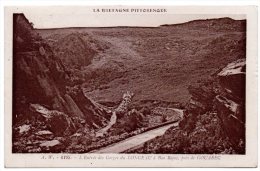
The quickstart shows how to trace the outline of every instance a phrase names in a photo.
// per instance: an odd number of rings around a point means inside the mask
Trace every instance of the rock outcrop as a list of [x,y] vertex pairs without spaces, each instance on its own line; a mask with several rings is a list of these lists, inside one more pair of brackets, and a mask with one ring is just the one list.
[[[102,52],[106,49],[109,48],[107,43],[105,43],[95,39],[95,37],[90,34],[84,32],[78,31],[80,32],[76,31],[71,33],[70,32],[62,34],[49,34],[46,38],[46,40],[48,44],[53,50],[54,54],[60,58],[63,62],[66,67],[73,72],[73,70],[76,71],[84,70],[84,66],[85,67],[90,64],[93,59],[98,53]],[[40,29],[42,30],[36,30],[40,33],[45,29]]]
[[189,104],[187,112],[192,114],[192,115],[204,113],[208,111],[216,111],[219,117],[222,122],[222,125],[235,149],[239,143],[244,142],[245,138],[245,77],[245,72],[246,62],[245,57],[229,64],[218,73],[215,79],[217,79],[217,82],[209,82],[205,84],[198,87],[190,87],[189,91],[192,96]]
[[64,65],[68,67],[72,67],[73,66],[80,69],[81,66],[86,66],[90,64],[93,57],[97,52],[87,44],[89,42],[87,42],[82,38],[85,36],[79,33],[72,33],[62,38],[57,40],[58,41],[52,44],[51,45],[55,54],[55,55],[60,56],[60,58],[64,61]]
[[[82,121],[81,125],[85,125],[91,128],[103,127],[110,114],[98,106],[91,102],[91,100],[86,97],[79,86],[70,87],[71,78],[60,58],[56,57],[49,46],[37,33],[34,29],[31,23],[27,20],[23,14],[14,14],[14,21],[13,64],[13,126],[18,127],[22,125],[26,122],[44,122],[48,129],[57,136],[61,136],[65,134],[71,134],[77,130],[75,124]],[[16,136],[14,133],[14,141],[16,141]]]
[[[80,87],[72,88],[67,86],[70,80],[70,76],[67,72],[61,60],[53,55],[52,51],[50,48],[35,31],[24,16],[19,14],[14,16],[14,34],[16,38],[14,41],[14,104],[14,114],[18,117],[22,117],[23,109],[29,107],[30,104],[40,104],[47,107],[48,109],[63,112],[67,115],[73,117],[79,117],[87,120],[89,124],[93,122],[97,125],[101,125],[100,118],[105,113],[93,104],[83,93]],[[24,32],[19,31],[24,29]]]
[[221,119],[225,130],[236,148],[238,144],[245,142],[245,83],[246,75],[245,71],[246,65],[246,59],[240,59],[236,61],[231,63],[221,71],[218,75],[219,81],[221,85],[221,94],[217,95],[215,99],[216,110],[218,111],[218,115]]
[[204,154],[218,153],[225,154],[245,154],[245,68],[246,64],[244,58],[231,63],[224,68],[216,75],[212,79],[201,81],[196,85],[193,85],[188,88],[191,95],[190,101],[186,106],[183,119],[179,124],[179,128],[174,128],[170,129],[162,136],[148,142],[142,147],[134,151],[136,153],[164,153],[177,154],[181,153]]

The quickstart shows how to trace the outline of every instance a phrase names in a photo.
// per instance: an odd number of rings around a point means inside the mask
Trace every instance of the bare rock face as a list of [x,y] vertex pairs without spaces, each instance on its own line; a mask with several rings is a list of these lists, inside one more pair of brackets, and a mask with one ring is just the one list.
[[229,64],[224,68],[217,74],[216,81],[193,86],[191,86],[188,88],[191,95],[190,103],[188,104],[185,117],[187,117],[180,124],[184,129],[188,128],[191,130],[195,128],[196,116],[204,113],[208,111],[212,111],[216,110],[219,118],[221,119],[223,128],[227,134],[233,144],[235,148],[238,147],[237,151],[241,151],[241,148],[239,144],[243,144],[245,137],[245,77],[246,75],[245,70],[246,66],[246,62],[245,58],[243,58],[233,62]]
[[216,105],[218,112],[218,116],[221,118],[224,128],[229,136],[233,143],[237,144],[242,140],[244,140],[245,136],[245,124],[242,119],[243,118],[238,117],[239,112],[241,112],[239,109],[240,105],[233,101],[221,96],[217,96],[216,99]]
[[76,128],[71,119],[65,114],[56,110],[50,110],[38,104],[31,104],[30,107],[31,110],[36,113],[44,117],[45,118],[45,122],[49,130],[55,134],[57,136],[61,136],[65,134],[70,134],[76,130]]
[[227,93],[231,95],[235,98],[243,99],[245,96],[245,84],[246,72],[245,74],[246,68],[246,59],[244,58],[231,63],[224,68],[218,75],[218,77],[220,81],[220,83]]
[[201,111],[199,112],[204,112],[212,107],[212,99],[214,98],[215,94],[212,87],[210,86],[201,85],[197,86],[189,86],[188,90],[191,95],[192,96],[190,100],[189,107],[190,108],[197,110]]
[[59,140],[49,140],[51,141],[46,141],[40,144],[39,146],[40,146],[42,150],[40,151],[45,152],[52,152],[52,153],[63,151],[65,147]]
[[191,95],[191,100],[186,106],[183,119],[180,121],[178,129],[170,129],[162,136],[148,142],[141,148],[136,150],[137,152],[146,153],[173,153],[210,154],[214,153],[229,154],[245,154],[245,76],[245,59],[240,59],[231,63],[224,68],[212,79],[198,82],[198,85],[193,85],[188,88]]
[[90,42],[83,39],[86,36],[82,34],[78,33],[73,33],[57,40],[52,46],[56,55],[60,56],[60,58],[64,61],[64,65],[76,68],[80,68],[81,66],[85,66],[91,63],[91,60],[93,57],[97,52],[91,47],[90,46]]
[[244,59],[240,59],[233,62],[228,65],[218,74],[219,81],[222,87],[222,93],[215,98],[215,102],[216,108],[218,112],[218,116],[221,118],[224,128],[231,140],[235,147],[239,148],[243,143],[245,139],[245,86],[246,72],[245,74],[246,60]]
[[[30,152],[34,153],[45,152],[64,152],[67,145],[68,138],[79,130],[86,128],[90,130],[97,128],[103,127],[109,117],[106,110],[86,97],[79,85],[72,83],[74,75],[67,71],[61,59],[55,55],[49,45],[37,33],[23,14],[14,14],[14,30],[13,73],[13,123],[13,152]],[[88,44],[83,45],[88,47]]]
[[[66,118],[71,117],[77,117],[85,120],[88,125],[94,124],[98,126],[103,126],[102,120],[106,120],[105,116],[105,111],[102,111],[85,96],[80,88],[75,91],[70,91],[72,88],[68,88],[72,79],[70,79],[70,75],[66,70],[61,60],[54,55],[48,44],[39,36],[23,14],[14,14],[14,33],[15,37],[14,42],[14,93],[14,105],[13,103],[14,115],[13,120],[14,124],[31,117],[30,110],[30,104],[38,104],[45,107],[49,110],[53,111],[57,111],[57,113],[62,113],[62,115],[55,115],[52,120],[55,118],[57,122],[61,125],[67,126]],[[58,130],[62,133],[64,129],[60,127],[59,129],[54,128],[52,131]]]

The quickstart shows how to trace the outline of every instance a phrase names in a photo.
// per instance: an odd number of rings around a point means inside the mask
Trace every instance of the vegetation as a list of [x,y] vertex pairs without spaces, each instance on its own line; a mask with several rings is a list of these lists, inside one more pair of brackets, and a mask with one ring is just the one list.
[[[230,62],[245,57],[245,22],[228,19],[221,19],[189,22],[181,25],[171,25],[154,28],[103,28],[63,29],[58,32],[51,30],[39,30],[35,31],[27,19],[22,17],[16,21],[14,44],[16,48],[14,70],[16,76],[14,93],[16,97],[14,101],[13,126],[13,152],[54,152],[83,153],[97,149],[169,123],[179,122],[179,128],[170,128],[164,135],[146,143],[141,148],[128,152],[145,153],[206,153],[245,154],[245,142],[243,137],[239,143],[228,136],[226,127],[230,122],[221,111],[230,111],[222,104],[216,103],[216,96],[223,96],[235,101],[237,97],[232,94],[227,93],[214,76],[225,66]],[[103,137],[96,136],[97,131],[106,126],[123,93],[128,90],[136,94],[128,110],[118,114],[116,122],[106,133]],[[175,108],[185,110],[183,119],[176,113]],[[239,102],[242,112],[243,107]]]

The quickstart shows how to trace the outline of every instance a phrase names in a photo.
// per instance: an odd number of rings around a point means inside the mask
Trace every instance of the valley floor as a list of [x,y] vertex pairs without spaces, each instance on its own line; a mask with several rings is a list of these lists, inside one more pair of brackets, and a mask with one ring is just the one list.
[[167,129],[178,126],[178,122],[176,123],[174,123],[151,130],[137,135],[126,139],[117,143],[113,144],[103,148],[96,150],[90,152],[93,153],[121,153],[125,151],[135,147],[141,145],[149,140],[150,140],[158,136],[160,136],[164,134]]

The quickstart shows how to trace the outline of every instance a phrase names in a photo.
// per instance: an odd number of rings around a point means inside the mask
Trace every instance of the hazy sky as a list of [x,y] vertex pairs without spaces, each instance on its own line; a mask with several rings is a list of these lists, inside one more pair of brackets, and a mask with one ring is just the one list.
[[[23,12],[30,22],[33,22],[35,28],[50,28],[73,27],[88,27],[111,26],[158,26],[164,24],[170,24],[181,23],[193,20],[200,19],[218,18],[225,17],[229,17],[235,19],[244,19],[247,17],[244,15],[234,13],[228,14],[224,14],[228,12],[221,14],[211,14],[207,13],[201,14],[174,14],[171,9],[167,9],[167,13],[111,13],[101,13],[93,12],[94,9],[98,9],[95,7],[88,8],[82,7],[73,8],[71,7],[58,7],[54,8],[46,7],[38,7],[36,8],[29,8],[17,9],[17,12]],[[103,9],[100,6],[99,9]],[[110,7],[104,7],[107,9]],[[119,8],[124,8],[122,7],[116,7]]]

